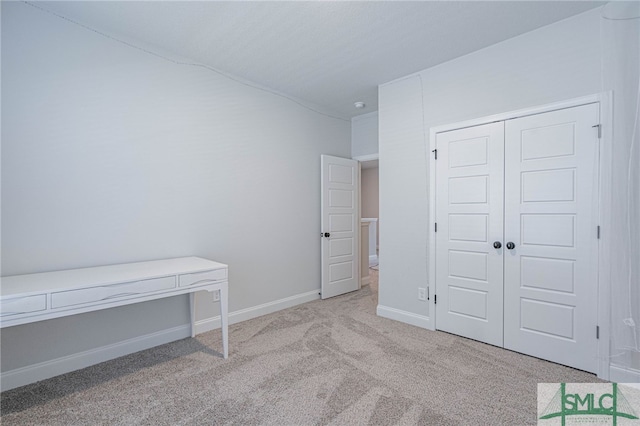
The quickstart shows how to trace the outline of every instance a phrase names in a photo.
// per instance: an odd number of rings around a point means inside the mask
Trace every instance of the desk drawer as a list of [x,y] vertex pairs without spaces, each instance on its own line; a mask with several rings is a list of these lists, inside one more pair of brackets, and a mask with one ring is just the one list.
[[201,284],[207,281],[221,281],[227,279],[227,268],[197,273],[188,274],[184,274],[179,276],[179,286],[183,287],[188,286]]
[[142,295],[153,292],[175,288],[175,276],[166,277],[95,287],[76,290],[58,292],[52,293],[52,308],[58,308],[93,302],[108,302],[119,298],[123,298],[129,296]]
[[16,315],[46,310],[46,294],[36,295],[9,299],[5,299],[0,302],[0,316],[4,318]]

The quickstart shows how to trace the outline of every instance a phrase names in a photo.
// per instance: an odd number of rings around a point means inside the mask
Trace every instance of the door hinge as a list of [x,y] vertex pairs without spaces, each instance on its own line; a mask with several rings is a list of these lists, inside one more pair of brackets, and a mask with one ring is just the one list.
[[434,153],[434,158],[436,161],[438,157],[437,156],[437,151],[439,150],[435,149],[431,151]]
[[593,125],[592,128],[597,128],[598,132],[598,138],[600,139],[602,135],[602,125],[600,124],[596,124],[598,125]]
[[437,296],[438,295],[434,294],[434,304],[437,304]]
[[597,227],[597,239],[600,239],[601,233],[601,229],[599,225]]
[[434,223],[434,232],[437,232],[437,223],[438,222]]
[[596,326],[596,339],[599,339],[599,326]]

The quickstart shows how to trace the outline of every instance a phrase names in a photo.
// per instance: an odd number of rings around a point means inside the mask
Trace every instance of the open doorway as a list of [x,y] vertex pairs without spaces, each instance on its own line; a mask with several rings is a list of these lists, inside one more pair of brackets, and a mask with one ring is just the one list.
[[379,259],[379,174],[378,159],[361,162],[361,219],[363,227],[361,232],[367,231],[368,237],[362,240],[367,242],[367,247],[362,247],[362,250],[367,252],[367,256],[362,256],[363,261],[367,261],[369,268],[369,283],[372,290],[377,291],[378,281]]

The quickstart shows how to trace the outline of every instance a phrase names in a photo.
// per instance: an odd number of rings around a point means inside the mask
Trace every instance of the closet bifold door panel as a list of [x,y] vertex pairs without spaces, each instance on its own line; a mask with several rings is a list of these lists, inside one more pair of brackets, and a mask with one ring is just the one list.
[[500,122],[437,134],[436,140],[437,154],[436,185],[436,215],[437,219],[436,246],[436,271],[437,293],[436,313],[437,329],[503,347],[503,249],[494,249],[494,242],[501,241],[503,232],[504,158],[504,124]]
[[595,125],[599,124],[599,103],[584,105],[444,132],[436,133],[435,188],[435,270],[436,288],[435,317],[437,329],[591,372],[597,373],[598,234],[599,140]]
[[513,242],[513,248],[504,250],[504,347],[513,350],[592,372],[597,371],[597,247],[598,153],[599,140],[593,125],[599,122],[599,104],[591,104],[510,120],[505,123],[505,245]]

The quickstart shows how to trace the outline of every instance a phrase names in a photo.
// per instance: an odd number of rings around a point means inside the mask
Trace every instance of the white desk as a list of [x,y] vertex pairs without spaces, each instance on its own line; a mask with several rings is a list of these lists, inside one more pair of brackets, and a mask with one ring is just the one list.
[[214,301],[220,300],[221,310],[221,323],[224,359],[228,357],[228,269],[227,265],[196,257],[186,257],[171,259],[42,273],[2,277],[0,283],[0,328],[40,321],[87,312],[136,303],[188,293],[190,297],[191,333],[195,337],[195,316],[194,293],[201,290],[212,292]]

